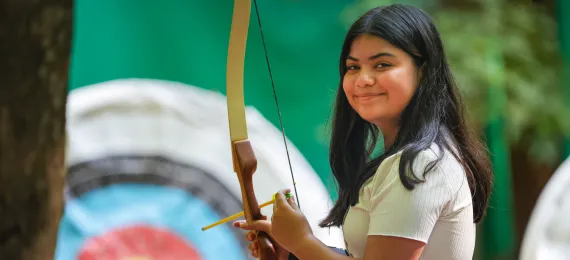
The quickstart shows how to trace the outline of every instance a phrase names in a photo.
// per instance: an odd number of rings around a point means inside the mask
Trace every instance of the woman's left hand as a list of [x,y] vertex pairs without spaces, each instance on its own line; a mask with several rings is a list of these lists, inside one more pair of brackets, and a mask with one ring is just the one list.
[[295,203],[293,195],[287,200],[285,194],[291,191],[287,189],[285,190],[280,190],[275,197],[275,202],[273,206],[273,212],[271,220],[271,225],[268,225],[262,221],[255,221],[249,224],[242,220],[235,224],[234,225],[246,230],[255,230],[265,232],[269,235],[284,248],[293,253],[302,246],[307,239],[311,239],[313,235],[312,230],[306,218]]

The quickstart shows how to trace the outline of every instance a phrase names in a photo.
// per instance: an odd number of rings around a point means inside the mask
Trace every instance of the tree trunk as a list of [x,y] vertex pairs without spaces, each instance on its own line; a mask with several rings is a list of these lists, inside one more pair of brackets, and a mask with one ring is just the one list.
[[64,156],[65,144],[65,112],[72,27],[72,12],[73,0],[0,0],[0,259],[13,260],[40,260],[53,259],[57,235],[58,223],[63,210]]

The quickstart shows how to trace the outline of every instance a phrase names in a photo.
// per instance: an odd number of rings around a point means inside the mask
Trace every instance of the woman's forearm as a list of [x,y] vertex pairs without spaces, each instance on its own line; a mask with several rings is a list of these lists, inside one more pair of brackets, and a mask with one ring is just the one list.
[[300,260],[326,259],[329,260],[353,260],[357,259],[346,255],[340,254],[321,242],[317,237],[311,236],[306,239],[306,241],[303,241],[303,246],[293,252],[292,253]]

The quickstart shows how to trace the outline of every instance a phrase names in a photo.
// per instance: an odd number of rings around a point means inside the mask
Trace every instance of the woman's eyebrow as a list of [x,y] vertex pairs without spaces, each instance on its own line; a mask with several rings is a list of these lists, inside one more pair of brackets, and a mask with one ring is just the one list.
[[[378,53],[369,57],[368,60],[373,60],[383,56],[395,57],[396,56],[392,54],[387,52],[380,52],[382,53]],[[359,61],[358,59],[354,57],[349,55],[347,58],[347,60]]]

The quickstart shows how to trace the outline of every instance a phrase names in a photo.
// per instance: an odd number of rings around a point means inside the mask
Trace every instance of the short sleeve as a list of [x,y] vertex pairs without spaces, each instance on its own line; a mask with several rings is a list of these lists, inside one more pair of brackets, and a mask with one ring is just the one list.
[[370,192],[370,219],[368,235],[380,235],[402,237],[427,242],[434,227],[445,206],[451,199],[451,192],[445,178],[445,172],[439,163],[423,176],[424,169],[428,164],[437,158],[434,152],[429,149],[419,153],[412,166],[415,174],[425,181],[416,185],[413,190],[407,190],[403,185],[400,179],[398,170],[399,162],[399,155],[394,159],[393,164],[384,178],[374,179]]

